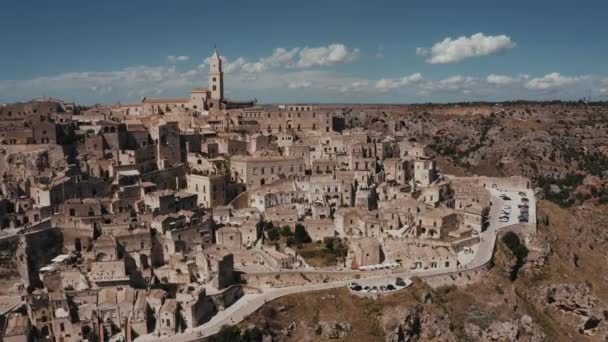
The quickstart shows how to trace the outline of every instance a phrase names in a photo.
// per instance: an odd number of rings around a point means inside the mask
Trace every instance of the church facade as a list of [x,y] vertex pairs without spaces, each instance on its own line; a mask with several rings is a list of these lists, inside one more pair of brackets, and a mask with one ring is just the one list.
[[255,101],[244,101],[240,102],[227,100],[224,96],[224,82],[222,65],[222,61],[217,51],[216,49],[209,60],[208,81],[208,87],[199,87],[192,90],[189,97],[185,98],[153,98],[143,97],[140,103],[120,105],[116,108],[119,111],[125,116],[141,116],[186,110],[193,111],[203,115],[208,115],[210,111],[254,107]]

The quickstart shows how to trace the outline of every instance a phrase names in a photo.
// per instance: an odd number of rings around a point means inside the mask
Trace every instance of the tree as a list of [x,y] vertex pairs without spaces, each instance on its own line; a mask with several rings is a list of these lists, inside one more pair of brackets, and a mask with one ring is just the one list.
[[519,270],[523,265],[528,254],[528,249],[520,240],[516,233],[511,232],[507,232],[502,238],[502,242],[508,247],[516,258],[516,263],[511,272],[510,277],[512,281],[517,278],[517,274]]
[[230,326],[224,325],[218,333],[208,338],[208,342],[233,342],[242,341],[240,329],[236,326]]
[[311,242],[311,239],[307,232],[305,228],[302,224],[298,223],[295,227],[295,235],[294,233],[295,242],[299,244],[303,243],[307,243]]
[[292,231],[291,230],[288,226],[285,226],[281,229],[280,234],[281,236],[286,237],[292,237],[293,235]]
[[323,240],[324,247],[328,250],[331,251],[335,250],[334,249],[335,239],[337,238],[333,237],[325,237]]
[[280,239],[280,234],[277,229],[273,228],[272,229],[266,230],[266,234],[269,240],[272,241],[276,241]]

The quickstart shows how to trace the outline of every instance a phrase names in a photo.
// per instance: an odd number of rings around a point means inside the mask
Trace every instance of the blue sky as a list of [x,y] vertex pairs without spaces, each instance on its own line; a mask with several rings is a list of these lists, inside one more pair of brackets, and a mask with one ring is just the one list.
[[577,99],[587,95],[597,99],[608,99],[608,1],[489,1],[349,1],[345,0],[305,1],[123,1],[46,1],[2,0],[0,8],[0,103],[49,96],[86,103],[136,102],[142,97],[185,96],[192,87],[206,85],[205,57],[210,55],[215,43],[224,59],[226,92],[229,97],[239,99],[257,98],[261,102],[380,102],[403,103],[437,101],[536,99]]

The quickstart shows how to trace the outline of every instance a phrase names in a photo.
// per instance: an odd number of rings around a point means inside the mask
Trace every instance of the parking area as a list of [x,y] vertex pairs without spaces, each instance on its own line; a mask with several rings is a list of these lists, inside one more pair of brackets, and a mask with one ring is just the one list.
[[492,204],[489,216],[490,224],[498,229],[504,227],[520,223],[527,223],[536,224],[536,204],[533,191],[529,189],[521,190],[512,190],[490,189]]
[[385,279],[367,280],[363,279],[359,281],[350,283],[348,286],[352,293],[357,294],[363,295],[376,294],[385,294],[400,290],[409,287],[413,283],[411,279],[407,278],[397,277],[393,279]]

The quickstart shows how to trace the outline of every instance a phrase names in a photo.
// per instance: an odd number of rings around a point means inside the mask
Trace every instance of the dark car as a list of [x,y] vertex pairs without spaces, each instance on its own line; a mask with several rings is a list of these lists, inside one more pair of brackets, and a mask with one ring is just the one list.
[[360,285],[356,285],[352,287],[353,292],[354,291],[358,291],[357,292],[362,290],[363,289]]
[[395,286],[394,286],[391,284],[390,284],[385,287],[389,290],[394,290],[396,289]]
[[406,285],[405,281],[401,278],[396,278],[396,285],[399,286],[404,286]]

